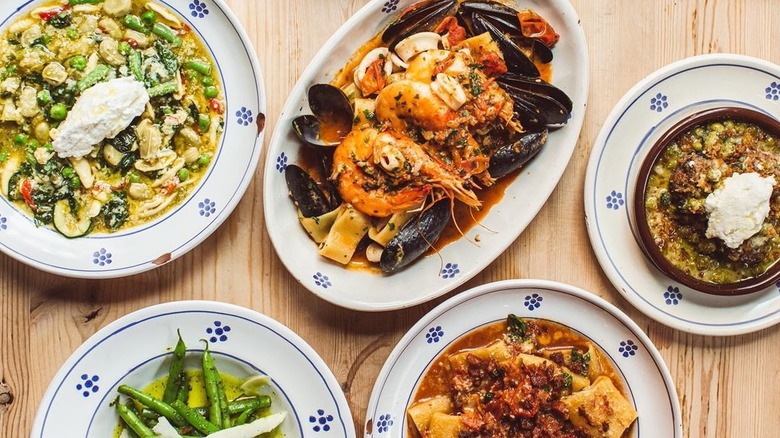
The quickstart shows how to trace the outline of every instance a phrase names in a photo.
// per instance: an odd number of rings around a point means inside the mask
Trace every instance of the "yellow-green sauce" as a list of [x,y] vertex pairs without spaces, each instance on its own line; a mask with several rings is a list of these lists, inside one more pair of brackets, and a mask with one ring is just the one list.
[[[185,370],[189,379],[190,389],[187,404],[194,408],[206,406],[208,405],[204,379],[202,370],[196,369]],[[244,395],[240,388],[244,380],[231,375],[220,372],[221,377],[224,385],[224,389],[228,400],[233,400]],[[168,376],[163,376],[143,388],[142,391],[158,399],[162,399]],[[261,438],[282,438],[285,436],[278,426],[276,429],[268,433],[260,435]],[[278,406],[272,406],[269,408],[265,408],[258,411],[259,416],[264,416],[268,414],[273,410],[278,410]],[[123,429],[122,423],[118,423],[112,436],[114,438],[119,438]],[[137,403],[137,409],[140,410],[145,407]]]

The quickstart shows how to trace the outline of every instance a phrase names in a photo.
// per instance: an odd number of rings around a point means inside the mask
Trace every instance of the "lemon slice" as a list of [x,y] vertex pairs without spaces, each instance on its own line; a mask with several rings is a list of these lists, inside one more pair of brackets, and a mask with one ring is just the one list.
[[263,389],[267,387],[270,383],[270,378],[266,376],[257,375],[249,378],[243,382],[239,388],[246,395],[263,395]]

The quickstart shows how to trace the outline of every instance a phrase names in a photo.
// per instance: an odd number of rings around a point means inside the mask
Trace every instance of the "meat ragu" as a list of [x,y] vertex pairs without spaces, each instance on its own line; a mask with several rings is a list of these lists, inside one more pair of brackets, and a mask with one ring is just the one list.
[[483,438],[518,437],[551,438],[625,438],[638,414],[623,393],[622,386],[608,358],[591,341],[567,327],[547,320],[523,319],[510,314],[506,321],[485,326],[470,333],[458,340],[437,358],[426,373],[407,412],[410,418],[407,436],[418,438]]

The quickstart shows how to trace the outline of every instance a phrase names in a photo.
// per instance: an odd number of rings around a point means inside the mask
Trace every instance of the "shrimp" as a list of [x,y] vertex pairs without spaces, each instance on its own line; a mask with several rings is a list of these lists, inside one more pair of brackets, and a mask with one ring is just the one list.
[[481,204],[476,195],[468,186],[467,181],[443,162],[426,150],[425,146],[417,143],[407,136],[391,130],[380,131],[374,128],[354,129],[334,151],[333,162],[334,171],[332,178],[336,181],[339,192],[344,201],[353,205],[357,210],[374,217],[385,217],[397,212],[406,211],[423,205],[428,197],[436,192],[452,199],[457,199],[472,207],[479,207]]
[[390,84],[379,93],[376,100],[376,116],[381,121],[388,121],[395,131],[407,132],[411,126],[416,126],[429,131],[445,131],[450,123],[457,118],[457,113],[448,107],[442,100],[435,96],[429,84],[418,81],[404,79]]

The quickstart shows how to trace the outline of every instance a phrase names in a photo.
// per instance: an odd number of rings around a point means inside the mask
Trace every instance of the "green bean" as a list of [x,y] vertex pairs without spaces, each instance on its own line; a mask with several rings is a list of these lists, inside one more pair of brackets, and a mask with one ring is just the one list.
[[77,88],[82,92],[86,89],[96,84],[107,77],[111,70],[111,68],[107,66],[102,64],[98,64],[94,69],[77,82]]
[[125,26],[131,29],[145,34],[149,33],[149,29],[147,27],[143,22],[140,17],[135,15],[129,14],[123,17],[122,21]]
[[190,425],[198,431],[207,435],[216,432],[220,430],[217,426],[210,422],[195,409],[192,408],[180,401],[177,400],[172,403],[172,407],[181,415],[185,418]]
[[71,6],[87,4],[99,4],[104,2],[104,0],[69,0],[68,2]]
[[129,428],[138,435],[143,438],[156,436],[156,434],[140,419],[136,413],[126,406],[118,402],[118,399],[115,403],[118,414]]
[[120,385],[117,389],[119,393],[126,395],[164,416],[172,423],[177,426],[182,426],[186,425],[186,421],[171,405],[127,385]]
[[168,26],[160,22],[156,22],[152,28],[152,32],[156,35],[172,44],[175,47],[179,47],[181,44],[181,38],[177,35],[175,31]]
[[271,398],[266,395],[260,396],[236,400],[228,404],[228,412],[232,415],[239,414],[248,409],[255,411],[259,409],[271,407]]
[[165,67],[168,72],[172,75],[176,73],[179,68],[179,62],[175,55],[166,44],[162,43],[159,39],[154,44],[155,49],[160,57],[160,60]]
[[224,383],[221,377],[217,372],[218,379],[217,383],[219,388],[219,397],[220,408],[222,415],[222,420],[223,428],[231,427],[231,422],[230,415],[228,409],[228,403],[226,393],[224,387]]
[[220,394],[220,386],[221,378],[215,365],[209,349],[208,342],[206,342],[206,347],[202,355],[202,368],[204,379],[207,398],[209,403],[208,408],[208,420],[220,429],[223,428],[222,416],[222,405],[220,401],[222,397]]
[[245,424],[247,420],[252,414],[255,411],[251,409],[246,409],[238,416],[234,423],[234,426],[237,426]]
[[164,391],[162,401],[169,404],[176,400],[182,381],[182,374],[184,374],[184,359],[186,352],[186,346],[179,331],[177,331],[178,336],[178,340],[175,347],[169,369],[168,377]]
[[169,82],[163,83],[152,87],[147,90],[147,92],[150,97],[154,97],[173,93],[177,92],[179,87],[178,82],[174,80]]
[[211,73],[211,64],[205,61],[199,60],[191,60],[183,64],[187,67],[205,76],[209,76]]
[[185,371],[182,374],[179,390],[177,393],[176,399],[186,404],[189,398],[190,386],[189,377]]
[[144,72],[142,66],[142,56],[140,51],[136,50],[132,50],[129,54],[129,68],[132,74],[137,81],[142,82],[144,81]]

